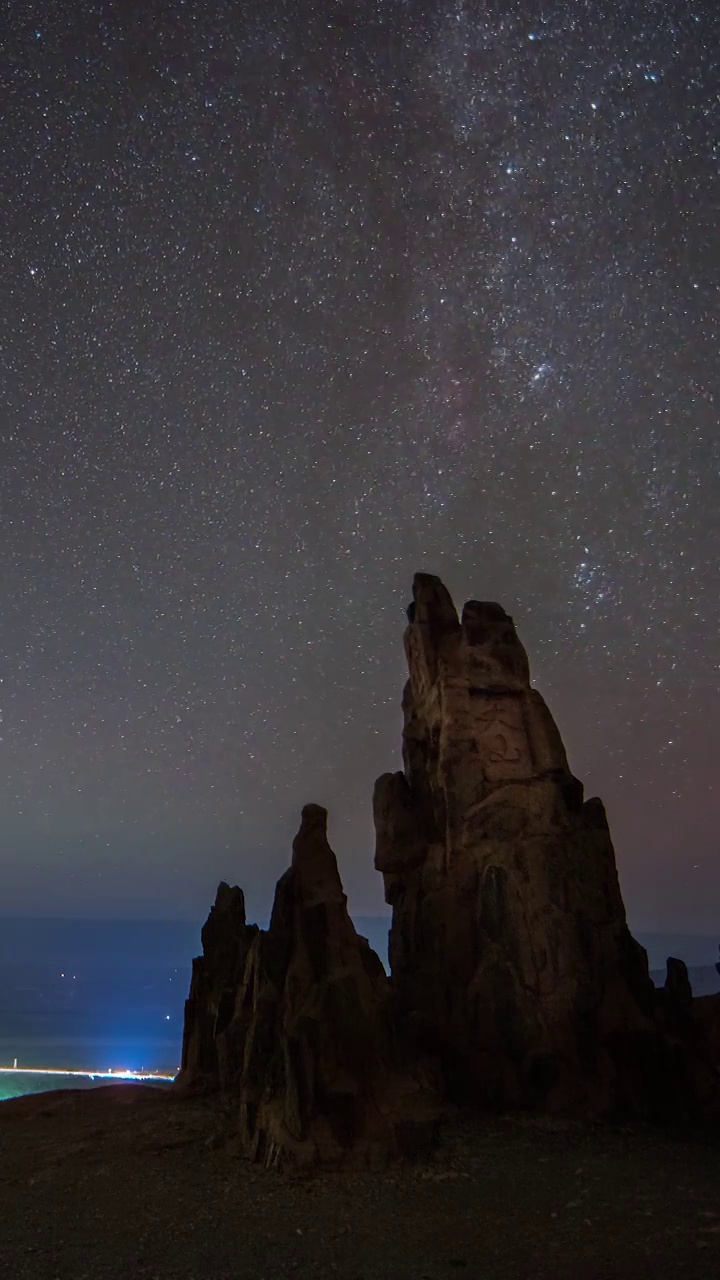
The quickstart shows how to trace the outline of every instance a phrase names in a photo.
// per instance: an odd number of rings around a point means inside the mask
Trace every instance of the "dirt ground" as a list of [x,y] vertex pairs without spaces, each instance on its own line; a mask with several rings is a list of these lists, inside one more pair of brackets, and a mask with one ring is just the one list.
[[430,1163],[363,1173],[289,1177],[248,1165],[225,1138],[227,1123],[216,1102],[183,1100],[145,1087],[123,1085],[29,1097],[0,1103],[0,1274],[10,1280],[244,1280],[283,1280],[287,1277],[336,1277],[340,1280],[505,1280],[614,1280],[621,1277],[685,1280],[720,1280],[720,1146],[672,1139],[646,1129],[604,1129],[565,1122],[477,1116],[448,1123],[440,1150]]

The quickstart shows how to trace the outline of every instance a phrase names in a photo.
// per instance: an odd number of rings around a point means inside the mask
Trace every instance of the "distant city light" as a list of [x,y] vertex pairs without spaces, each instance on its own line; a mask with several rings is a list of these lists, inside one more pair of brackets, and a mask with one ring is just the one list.
[[175,1078],[175,1074],[171,1075],[158,1072],[147,1071],[133,1071],[129,1069],[117,1069],[109,1068],[104,1071],[29,1067],[22,1067],[17,1065],[18,1061],[15,1057],[13,1066],[0,1066],[0,1074],[41,1075],[65,1077],[80,1077],[93,1080],[106,1079],[132,1080],[138,1081],[149,1080],[172,1082]]

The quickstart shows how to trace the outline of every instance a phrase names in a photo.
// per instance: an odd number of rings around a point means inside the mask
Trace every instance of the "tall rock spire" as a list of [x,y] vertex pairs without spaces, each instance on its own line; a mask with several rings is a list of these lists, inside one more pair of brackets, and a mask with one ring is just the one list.
[[448,593],[437,577],[417,574],[404,642],[410,676],[404,692],[403,772],[383,775],[375,786],[376,866],[383,874],[387,901],[393,906],[390,957],[395,1000],[407,1027],[443,1055],[450,1090],[458,1096],[509,1104],[586,1104],[603,1110],[648,1087],[634,1050],[628,1065],[628,1043],[655,1044],[654,993],[644,952],[628,932],[609,830],[600,800],[583,800],[583,786],[572,776],[559,732],[541,695],[531,687],[527,656],[511,619],[498,604],[469,601],[459,618]]
[[389,1017],[387,976],[380,960],[352,924],[333,849],[326,838],[327,810],[313,803],[304,807],[288,870],[278,881],[268,931],[246,925],[242,892],[222,884],[202,935],[204,955],[194,962],[191,990],[186,1009],[182,1070],[176,1084],[180,1093],[217,1088],[236,1100],[240,1147],[247,1156],[270,1165],[349,1161],[374,1162],[392,1156],[422,1154],[435,1144],[441,1108],[432,1071],[415,1058],[407,1062]]

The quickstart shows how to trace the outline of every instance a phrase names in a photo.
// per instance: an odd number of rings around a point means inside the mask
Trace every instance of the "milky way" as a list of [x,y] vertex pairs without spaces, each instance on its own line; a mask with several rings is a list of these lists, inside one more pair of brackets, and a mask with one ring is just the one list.
[[178,3],[143,6],[47,0],[14,8],[3,64],[0,345],[2,556],[2,841],[4,910],[202,915],[220,875],[244,884],[253,910],[264,912],[305,800],[325,802],[352,907],[373,912],[383,901],[372,867],[371,790],[375,775],[398,765],[404,612],[414,569],[440,573],[457,598],[496,598],[514,615],[577,772],[607,803],[631,920],[647,927],[720,928],[718,847],[720,444],[718,419],[720,242],[719,16],[715,4],[508,4]]

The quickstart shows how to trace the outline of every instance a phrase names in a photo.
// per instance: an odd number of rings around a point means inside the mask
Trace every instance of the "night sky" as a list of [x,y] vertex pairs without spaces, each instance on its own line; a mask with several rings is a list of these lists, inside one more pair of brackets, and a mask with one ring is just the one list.
[[404,620],[414,570],[440,573],[456,598],[498,599],[513,615],[578,775],[607,802],[630,919],[636,927],[719,931],[720,345],[720,11],[715,3],[571,1],[544,4],[247,2],[137,4],[46,0],[8,7],[0,73],[0,457],[2,696],[0,913],[204,916],[220,876],[244,885],[252,912],[266,915],[305,801],[325,803],[351,908],[365,915],[382,909],[382,882],[372,869],[371,789],[376,775],[399,766]]

